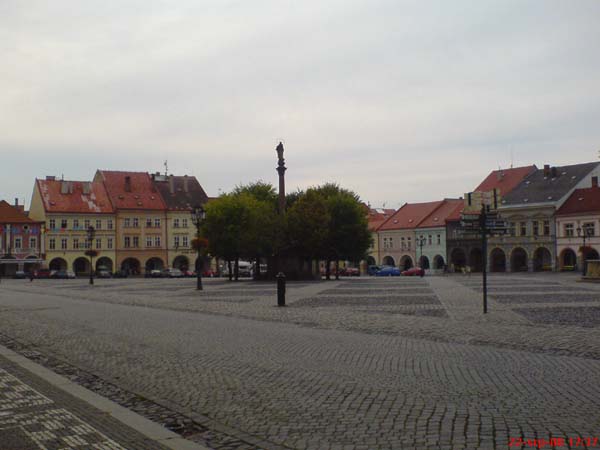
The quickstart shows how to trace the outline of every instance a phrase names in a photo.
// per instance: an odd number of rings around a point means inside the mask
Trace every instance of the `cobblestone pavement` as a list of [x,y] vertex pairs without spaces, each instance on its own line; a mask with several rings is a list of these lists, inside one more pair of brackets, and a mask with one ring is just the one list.
[[167,448],[141,435],[77,399],[52,386],[0,355],[0,449],[5,450],[85,450],[94,449],[98,450],[155,449]]
[[481,315],[480,279],[474,274],[469,277],[440,277],[348,280],[331,282],[288,284],[288,308],[277,308],[273,285],[207,280],[204,292],[195,292],[192,280],[99,280],[92,290],[83,281],[45,282],[2,281],[0,288],[0,326],[3,332],[37,351],[62,359],[126,390],[186,415],[204,426],[237,437],[252,437],[256,448],[507,448],[510,438],[539,439],[566,438],[564,448],[577,446],[568,437],[595,438],[600,432],[600,393],[597,387],[600,376],[600,322],[594,320],[600,308],[600,286],[578,284],[575,278],[556,274],[490,276],[490,314]]

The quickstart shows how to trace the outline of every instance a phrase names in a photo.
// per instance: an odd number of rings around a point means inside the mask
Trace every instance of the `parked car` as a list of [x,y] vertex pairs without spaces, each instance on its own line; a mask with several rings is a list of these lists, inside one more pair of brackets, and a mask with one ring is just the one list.
[[188,269],[182,269],[181,272],[183,277],[192,277],[196,276],[196,273]]
[[35,278],[42,279],[47,279],[51,277],[53,271],[51,271],[48,269],[40,269],[34,272],[34,274]]
[[14,275],[13,276],[14,279],[24,279],[28,278],[28,274],[26,272],[22,271],[16,271]]
[[113,278],[126,278],[128,277],[128,273],[126,271],[122,270],[119,270],[115,272],[114,271]]
[[111,275],[110,271],[106,270],[98,270],[96,275],[98,279],[99,278],[111,278]]
[[145,272],[145,277],[148,278],[159,278],[163,276],[162,271],[157,269],[153,269]]
[[405,276],[419,276],[423,277],[425,273],[424,269],[423,269],[419,267],[415,267],[410,269],[402,271],[402,275]]
[[360,276],[360,270],[357,268],[350,267],[346,267],[341,269],[340,270],[340,276]]
[[69,270],[65,271],[61,270],[62,271],[57,271],[51,275],[51,278],[58,279],[75,279],[76,277],[75,273],[74,272]]
[[[203,276],[201,277],[206,277],[211,278],[217,276],[217,274],[211,269],[207,269],[203,271],[201,275]],[[194,276],[196,275],[194,272]]]
[[369,267],[368,265],[367,274],[371,276],[372,276],[376,275],[377,271],[381,270],[382,268],[382,266],[376,265],[370,265]]
[[375,273],[376,276],[400,276],[401,272],[399,271],[401,270],[396,267],[390,266],[385,266]]
[[162,277],[169,278],[178,278],[183,277],[183,273],[179,269],[173,268],[167,268],[162,270]]
[[[239,261],[238,266],[238,271],[239,277],[252,277],[252,263],[245,261]],[[225,277],[229,276],[228,265],[224,264],[222,271],[222,276]],[[232,274],[235,274],[235,265],[233,260],[231,266],[232,270]]]

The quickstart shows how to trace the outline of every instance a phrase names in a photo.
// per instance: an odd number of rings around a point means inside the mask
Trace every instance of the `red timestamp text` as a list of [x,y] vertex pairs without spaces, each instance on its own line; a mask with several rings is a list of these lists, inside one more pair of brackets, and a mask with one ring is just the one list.
[[508,446],[511,447],[516,447],[537,448],[539,449],[547,447],[561,447],[568,446],[572,448],[577,447],[588,448],[598,446],[600,442],[600,437],[574,437],[564,438],[560,437],[544,439],[542,438],[529,438],[513,437],[515,438],[510,438]]

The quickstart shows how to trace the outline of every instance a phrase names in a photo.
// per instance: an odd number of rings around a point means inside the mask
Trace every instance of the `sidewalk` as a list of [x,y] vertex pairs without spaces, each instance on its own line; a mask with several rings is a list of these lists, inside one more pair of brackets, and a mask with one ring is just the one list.
[[5,450],[36,450],[40,449],[107,450],[145,450],[149,449],[166,450],[202,450],[206,448],[182,438],[178,435],[72,382],[0,345],[0,449]]

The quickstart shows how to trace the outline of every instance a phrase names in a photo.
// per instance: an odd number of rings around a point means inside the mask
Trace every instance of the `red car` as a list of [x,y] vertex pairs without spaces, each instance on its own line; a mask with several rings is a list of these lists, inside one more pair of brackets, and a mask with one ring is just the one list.
[[416,267],[400,272],[404,276],[418,276],[422,277],[426,274],[425,273],[424,269],[417,267]]

